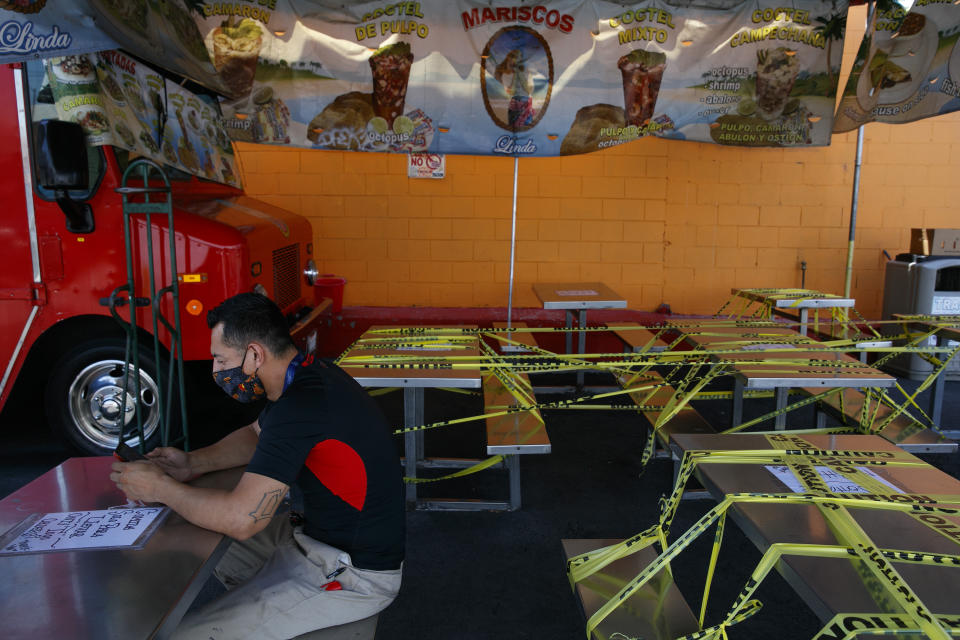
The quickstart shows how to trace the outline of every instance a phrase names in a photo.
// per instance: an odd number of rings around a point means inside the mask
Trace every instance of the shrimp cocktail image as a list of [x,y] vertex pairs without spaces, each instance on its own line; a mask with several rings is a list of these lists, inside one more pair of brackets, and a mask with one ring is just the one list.
[[254,80],[262,41],[262,31],[258,22],[249,18],[242,19],[239,23],[235,23],[232,15],[213,31],[214,65],[221,79],[232,95],[237,97],[249,94]]
[[662,52],[635,50],[619,58],[618,65],[622,73],[624,97],[625,121],[627,125],[642,126],[652,118],[666,64],[666,56]]
[[369,59],[373,80],[372,105],[375,115],[385,119],[389,127],[392,127],[395,119],[403,114],[405,99],[411,66],[414,58],[408,43],[400,42],[379,48]]
[[762,114],[767,117],[775,117],[781,114],[795,83],[799,69],[799,62],[796,55],[796,51],[781,47],[774,49],[761,49],[757,51],[756,103]]

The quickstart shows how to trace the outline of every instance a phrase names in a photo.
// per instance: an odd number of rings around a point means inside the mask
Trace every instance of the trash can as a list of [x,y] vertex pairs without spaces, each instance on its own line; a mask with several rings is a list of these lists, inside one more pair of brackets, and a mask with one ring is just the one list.
[[[883,303],[883,320],[891,320],[893,314],[949,315],[960,314],[960,259],[952,256],[933,256],[913,254],[898,254],[896,259],[888,262],[885,271]],[[916,355],[900,355],[891,364],[891,368],[913,380],[923,380],[930,372],[933,366]],[[955,357],[949,364],[945,372],[947,380],[960,380],[960,361]],[[886,325],[886,331],[891,334],[900,333],[900,325]],[[955,341],[947,341],[948,346],[957,346]],[[931,337],[930,346],[936,344],[935,339]]]
[[319,303],[324,298],[330,298],[332,302],[331,309],[333,313],[338,313],[342,310],[343,293],[346,279],[332,274],[321,274],[314,283],[315,303]]

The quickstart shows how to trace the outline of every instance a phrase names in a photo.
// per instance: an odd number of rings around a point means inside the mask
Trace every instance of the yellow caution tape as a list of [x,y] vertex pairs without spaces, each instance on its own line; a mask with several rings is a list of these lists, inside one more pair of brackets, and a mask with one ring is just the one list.
[[[917,518],[924,516],[939,523],[948,522],[940,515],[957,515],[960,510],[931,505],[960,504],[960,496],[925,496],[900,494],[880,495],[854,494],[835,495],[807,494],[745,494],[727,497],[724,502],[757,501],[771,500],[792,503],[815,503],[825,511],[846,513],[845,507],[895,509]],[[887,567],[884,558],[896,561],[945,566],[960,566],[960,556],[896,550],[879,550],[879,561],[869,550],[873,546],[862,541],[866,538],[853,528],[847,515],[833,516],[834,525],[859,537],[862,550],[878,569],[870,575],[882,574],[887,583],[880,586],[905,603],[914,607],[914,622],[922,629],[939,638],[937,626],[922,617],[923,611],[915,597]],[[722,637],[724,625],[735,623],[738,609],[746,603],[754,588],[781,554],[788,553],[846,558],[857,552],[851,542],[844,548],[813,545],[772,545],[723,623],[705,630],[712,637]],[[767,461],[776,460],[779,452],[767,450],[752,452],[694,452],[684,457],[684,467],[681,471],[669,506],[663,510],[658,533],[666,533],[682,486],[689,477],[694,462],[756,462],[766,454]],[[861,458],[857,463],[877,462],[876,457],[890,456],[883,464],[925,466],[921,463],[909,462],[906,452],[823,452],[801,449],[781,451],[787,456],[799,453],[816,456],[817,463],[839,456]],[[684,535],[693,537],[720,517],[722,502],[715,513],[708,514]],[[779,434],[780,441],[794,444],[808,444],[801,437]],[[606,548],[607,564],[623,554],[620,549]],[[715,563],[717,549],[722,534],[718,533],[710,563]],[[709,593],[709,578],[704,594]],[[599,623],[599,619],[592,618],[590,623]],[[708,576],[714,575],[710,566]],[[960,528],[953,526],[959,534]]]
[[[797,469],[799,458],[814,465],[825,464],[839,471],[858,475],[857,481],[867,484],[857,466],[865,465],[928,466],[902,451],[822,451],[813,447],[804,439],[788,433],[768,436],[772,446],[781,447],[787,445],[800,446],[795,449],[744,451],[686,451],[671,498],[662,503],[660,523],[621,543],[574,557],[568,561],[568,574],[572,584],[582,580],[617,559],[653,544],[660,544],[664,552],[634,580],[627,584],[587,622],[588,638],[593,630],[616,606],[668,563],[684,547],[715,521],[722,528],[722,517],[730,503],[741,501],[773,501],[826,505],[832,510],[848,507],[894,509],[918,515],[954,515],[960,510],[936,506],[943,503],[960,505],[960,496],[926,496],[892,493],[889,487],[883,486],[887,494],[745,494],[727,497],[671,545],[665,545],[665,538],[684,487],[696,464],[713,463],[793,464]],[[695,637],[709,637],[713,634],[724,635],[723,628],[735,622],[740,611],[746,604],[757,580],[740,595],[725,622],[697,633]],[[817,545],[775,545],[778,554],[785,552],[818,555],[833,553],[839,557],[849,557],[851,546],[840,551],[825,551]],[[705,591],[706,600],[723,531],[717,531]],[[938,564],[949,562],[949,558],[925,558],[921,556],[904,556],[903,552],[897,552],[899,556],[923,563]],[[761,578],[775,562],[764,555],[769,566],[757,568]],[[835,517],[835,525],[852,531],[850,524]],[[883,561],[873,560],[879,571],[887,571]],[[903,586],[888,577],[888,584],[891,589]],[[907,603],[912,596],[900,591],[900,599]],[[802,482],[810,483],[810,476],[799,476]],[[936,632],[936,628],[928,625],[925,629]],[[701,609],[701,626],[705,609]]]
[[[731,505],[742,503],[797,504],[814,504],[833,517],[831,521],[843,538],[854,538],[853,544],[842,538],[840,545],[774,544],[770,546],[722,623],[686,637],[708,638],[724,636],[724,628],[736,623],[758,585],[784,554],[842,558],[849,558],[852,552],[869,560],[877,568],[870,571],[885,581],[883,586],[900,602],[912,608],[905,613],[926,632],[937,638],[939,625],[924,618],[927,611],[891,566],[886,557],[904,553],[900,551],[877,550],[846,511],[846,507],[869,508],[905,511],[916,507],[911,504],[876,502],[861,503],[840,497],[811,494],[736,494],[727,496],[673,543],[662,546],[663,552],[633,579],[629,581],[588,620],[586,629],[588,639],[598,624],[631,595],[642,587],[661,571],[669,567],[669,563],[694,540],[728,511]],[[660,541],[662,530],[655,526],[621,543],[568,559],[568,574],[573,584],[614,561]],[[915,562],[922,564],[944,564],[944,559],[916,557]],[[951,496],[952,501],[960,501],[960,496]]]
[[418,484],[430,483],[466,476],[483,470],[500,463],[503,461],[503,455],[497,455],[489,458],[467,468],[436,478],[404,477],[403,481],[407,483]]
[[[857,636],[870,634],[893,635],[901,635],[920,634],[921,630],[906,616],[902,614],[879,613],[872,612],[868,613],[842,613],[835,615],[811,640],[854,640]],[[951,637],[960,637],[960,616],[954,615],[934,615],[936,619]]]
[[[820,343],[803,338],[788,338],[764,328],[783,327],[783,323],[735,320],[723,323],[711,322],[708,327],[693,325],[693,334],[731,337],[709,329],[717,325],[751,329],[736,336],[741,339],[688,351],[600,354],[557,354],[511,340],[502,334],[545,331],[562,333],[566,328],[532,328],[490,329],[413,327],[374,330],[354,344],[353,355],[342,355],[337,362],[343,367],[373,369],[472,369],[496,377],[515,401],[509,405],[491,406],[483,414],[394,430],[397,435],[524,412],[534,413],[542,424],[541,410],[626,410],[658,413],[642,456],[644,465],[653,455],[656,432],[689,406],[690,400],[733,398],[733,392],[705,390],[710,381],[731,373],[733,367],[760,366],[767,375],[837,372],[851,379],[874,371],[859,362],[841,362],[828,357],[851,350],[851,340],[836,340]],[[924,332],[896,336],[910,341],[906,347],[873,347],[862,350],[884,354],[882,361],[901,353],[913,353],[929,358],[936,368],[912,395],[896,384],[905,401],[898,403],[883,389],[868,390],[855,418],[857,432],[883,434],[885,429],[901,416],[909,422],[908,428],[898,427],[899,438],[926,427],[937,428],[916,402],[916,395],[930,386],[960,348],[920,346],[939,329],[938,325]],[[602,394],[587,394],[573,399],[537,403],[526,374],[535,373],[577,371],[585,369],[607,371],[628,381],[622,389]],[[741,431],[804,406],[837,396],[841,414],[846,415],[844,390],[835,388],[816,394],[726,431]],[[473,348],[479,344],[482,353],[470,356],[410,354],[357,354],[357,350],[404,347],[429,349],[443,347],[445,351]],[[685,337],[684,324],[673,320],[658,326],[582,327],[577,331],[654,330],[658,340],[668,331],[676,331],[678,336],[669,347],[673,350]],[[505,344],[523,345],[531,354],[498,354],[480,339],[484,335]],[[597,403],[602,399],[627,394],[635,401],[633,406]],[[653,366],[671,369],[659,383],[643,377]],[[797,346],[816,346],[814,357],[789,357]],[[744,390],[743,397],[769,397],[772,392],[764,390]],[[807,433],[850,432],[851,426],[803,432]],[[911,316],[910,321],[928,322],[937,317]],[[669,388],[669,400],[651,402]],[[744,349],[757,344],[765,345],[763,350]],[[881,405],[891,408],[880,419]],[[476,395],[475,390],[449,390]],[[722,357],[730,353],[741,357],[729,359]],[[746,352],[753,356],[749,360],[741,358]],[[935,355],[949,353],[941,360]],[[892,321],[905,326],[905,320]],[[374,396],[389,390],[371,392]]]
[[874,545],[867,534],[846,509],[835,509],[825,504],[820,510],[834,531],[842,533],[840,538],[851,542],[854,552],[869,569],[877,581],[882,583],[886,581],[887,591],[924,634],[932,640],[949,638],[949,635],[894,567]]

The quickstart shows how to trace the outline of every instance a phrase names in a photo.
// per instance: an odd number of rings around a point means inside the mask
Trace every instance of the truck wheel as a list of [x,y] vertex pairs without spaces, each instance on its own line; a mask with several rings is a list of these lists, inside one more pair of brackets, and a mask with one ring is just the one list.
[[[56,364],[47,383],[44,402],[51,427],[71,446],[87,455],[110,455],[117,445],[119,438],[118,417],[122,409],[126,414],[124,431],[126,444],[138,448],[140,438],[136,432],[134,372],[131,366],[126,401],[120,399],[123,393],[124,341],[119,339],[101,339],[81,344],[64,354]],[[147,452],[159,443],[160,432],[160,399],[157,380],[157,364],[154,360],[152,348],[148,349],[140,346],[140,408],[144,429],[144,438]],[[179,407],[175,397],[171,407]],[[166,370],[166,360],[159,363]]]

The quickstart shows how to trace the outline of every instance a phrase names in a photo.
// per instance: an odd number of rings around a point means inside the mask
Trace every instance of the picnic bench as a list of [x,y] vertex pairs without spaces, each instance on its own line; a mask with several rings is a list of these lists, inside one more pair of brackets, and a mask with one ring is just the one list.
[[[489,414],[511,409],[510,413],[487,418],[485,422],[486,429],[487,455],[504,455],[503,463],[508,470],[510,491],[509,510],[518,510],[521,506],[521,482],[518,455],[551,453],[551,444],[540,411],[535,408],[525,409],[518,397],[523,398],[526,405],[535,405],[536,401],[529,378],[525,373],[505,371],[491,372],[485,375],[482,384],[485,412]],[[537,347],[531,333],[509,333],[510,339],[528,346]],[[501,349],[505,352],[521,352],[530,350],[518,345],[502,344]],[[513,323],[514,328],[527,328],[525,323]],[[494,323],[494,328],[505,328],[507,323]]]
[[616,336],[624,343],[624,351],[630,353],[639,353],[644,352],[659,353],[665,351],[669,348],[669,344],[659,337],[656,332],[650,330],[635,322],[618,322],[611,329]]
[[[675,394],[675,390],[672,386],[665,384],[662,377],[656,372],[649,371],[643,374],[643,380],[633,381],[626,375],[621,374],[617,378],[621,386],[626,390],[630,386],[646,386],[650,384],[662,385],[651,397],[649,390],[640,389],[627,394],[634,403],[641,407],[641,412],[650,425],[651,430],[659,419],[666,405]],[[668,450],[671,433],[699,433],[703,434],[716,432],[706,419],[697,412],[688,402],[678,413],[665,424],[654,432],[659,445]]]
[[[681,460],[673,454],[670,445],[671,437],[675,434],[715,434],[715,430],[705,418],[688,403],[681,408],[674,416],[659,428],[655,427],[667,404],[676,392],[673,387],[665,383],[662,377],[654,371],[646,371],[642,377],[631,381],[632,375],[622,374],[617,376],[618,382],[622,388],[662,385],[651,396],[649,390],[639,389],[626,394],[638,407],[641,414],[647,422],[654,438],[655,458],[672,458],[674,463],[674,482],[678,476]],[[691,492],[690,496],[694,498],[705,497],[697,493]]]
[[[592,634],[594,638],[677,638],[700,630],[696,617],[677,586],[669,577],[669,572],[662,572],[633,594],[599,624]],[[589,577],[575,584],[573,591],[587,620],[616,593],[620,587],[633,579],[657,558],[656,551],[650,546],[613,562]],[[618,539],[563,539],[562,544],[566,560],[583,553],[622,542]]]
[[520,508],[520,455],[550,453],[550,439],[539,410],[535,408],[525,409],[506,385],[517,385],[535,403],[527,374],[505,373],[507,384],[493,372],[483,378],[483,405],[486,413],[494,413],[508,409],[517,409],[507,414],[486,418],[487,438],[487,455],[502,455],[509,476],[510,488],[509,511],[515,511]]
[[[661,385],[651,397],[649,390],[639,390],[628,393],[628,397],[639,407],[640,411],[653,433],[655,450],[654,456],[660,458],[673,457],[669,444],[671,435],[675,433],[715,433],[715,429],[688,403],[672,418],[657,430],[655,426],[663,412],[664,408],[677,391],[656,372],[649,370],[638,377],[633,374],[620,374],[616,375],[618,385],[624,389],[633,386]],[[662,353],[671,346],[655,332],[635,322],[619,322],[611,329],[624,344],[624,352],[629,353]],[[680,460],[674,457],[674,479],[678,473]]]

